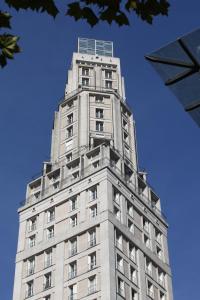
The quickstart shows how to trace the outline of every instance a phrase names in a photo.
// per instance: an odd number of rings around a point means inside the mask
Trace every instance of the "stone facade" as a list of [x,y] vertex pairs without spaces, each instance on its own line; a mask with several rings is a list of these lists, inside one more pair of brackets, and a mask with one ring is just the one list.
[[66,86],[64,98],[59,105],[55,117],[52,133],[51,160],[44,163],[42,175],[28,184],[26,199],[19,209],[19,235],[16,259],[16,265],[13,300],[22,300],[28,298],[32,300],[100,300],[112,300],[116,299],[139,300],[153,299],[158,300],[173,300],[167,241],[167,223],[161,211],[160,199],[147,183],[146,174],[138,170],[134,119],[125,99],[124,79],[121,75],[120,60],[112,56],[100,56],[86,53],[73,53],[71,68],[68,73],[68,82]]

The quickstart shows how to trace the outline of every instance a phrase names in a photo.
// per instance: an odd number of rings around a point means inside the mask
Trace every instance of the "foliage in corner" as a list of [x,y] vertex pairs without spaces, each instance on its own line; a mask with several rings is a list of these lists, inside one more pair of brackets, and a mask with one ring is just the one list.
[[[130,18],[133,13],[142,20],[150,24],[152,24],[155,17],[161,15],[167,16],[168,14],[170,3],[166,0],[80,0],[78,1],[74,1],[66,4],[66,10],[65,15],[73,17],[75,21],[84,20],[92,27],[101,21],[105,21],[109,24],[115,23],[120,26],[129,25],[130,23]],[[4,0],[4,2],[9,8],[13,8],[18,11],[21,10],[31,10],[40,13],[46,13],[52,17],[55,18],[60,11],[55,4],[56,0]],[[3,32],[5,33],[0,34],[0,68],[6,66],[8,59],[13,59],[15,54],[20,52],[20,48],[18,44],[19,37]],[[11,15],[7,12],[0,10],[0,31],[3,28],[11,29],[11,23],[10,25]]]

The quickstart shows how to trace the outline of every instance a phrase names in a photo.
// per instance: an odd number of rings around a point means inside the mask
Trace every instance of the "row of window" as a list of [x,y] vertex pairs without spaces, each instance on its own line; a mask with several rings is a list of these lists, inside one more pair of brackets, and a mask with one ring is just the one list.
[[[82,76],[90,76],[91,74],[90,70],[92,69],[86,67],[82,67],[81,69],[82,73],[81,71]],[[105,74],[105,78],[108,79],[112,79],[113,77],[113,71],[111,70],[104,70]]]
[[[90,86],[90,78],[86,77],[82,77],[82,81],[81,82],[82,86],[86,86],[86,87]],[[104,87],[108,89],[112,89],[113,87],[113,82],[110,80],[105,80],[104,85]]]
[[[38,216],[34,216],[27,220],[27,228],[28,232],[32,232],[32,231],[36,230],[37,226],[37,222]],[[78,199],[77,194],[69,199],[69,210],[70,212],[76,210],[78,207]],[[55,207],[52,207],[46,211],[46,222],[49,223],[54,221],[55,219]],[[89,189],[89,201],[93,201],[97,199],[97,184]],[[90,213],[91,217],[96,216],[97,212],[97,208],[96,206],[92,206],[91,208],[90,206]]]
[[[87,295],[89,295],[93,294],[97,292],[97,277],[98,276],[94,275],[88,278],[88,291]],[[50,272],[44,275],[43,291],[44,291],[53,287],[52,280],[52,273]],[[26,283],[26,287],[25,298],[28,298],[34,296],[34,280],[32,280]],[[77,300],[77,284],[73,284],[68,287],[68,299],[73,300]],[[51,294],[48,294],[42,299],[46,300],[50,300],[51,298]]]

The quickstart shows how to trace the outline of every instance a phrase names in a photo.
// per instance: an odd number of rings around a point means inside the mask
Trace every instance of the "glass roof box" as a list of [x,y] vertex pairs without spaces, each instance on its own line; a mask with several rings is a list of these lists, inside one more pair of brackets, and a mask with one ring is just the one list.
[[150,61],[150,62],[154,68],[158,73],[164,82],[170,89],[178,99],[183,106],[186,112],[188,112],[193,119],[198,125],[200,128],[200,28],[182,37],[162,48],[146,56],[146,59]]
[[82,38],[78,38],[78,51],[79,53],[95,55],[104,56],[113,57],[113,42],[109,41],[105,41],[92,39]]

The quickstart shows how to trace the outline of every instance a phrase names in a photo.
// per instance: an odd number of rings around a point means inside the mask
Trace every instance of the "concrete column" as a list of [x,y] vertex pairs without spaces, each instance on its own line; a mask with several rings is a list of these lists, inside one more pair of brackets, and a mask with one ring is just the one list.
[[64,273],[64,242],[57,244],[56,249],[56,267],[54,280],[55,292],[55,299],[63,300],[63,291]]

